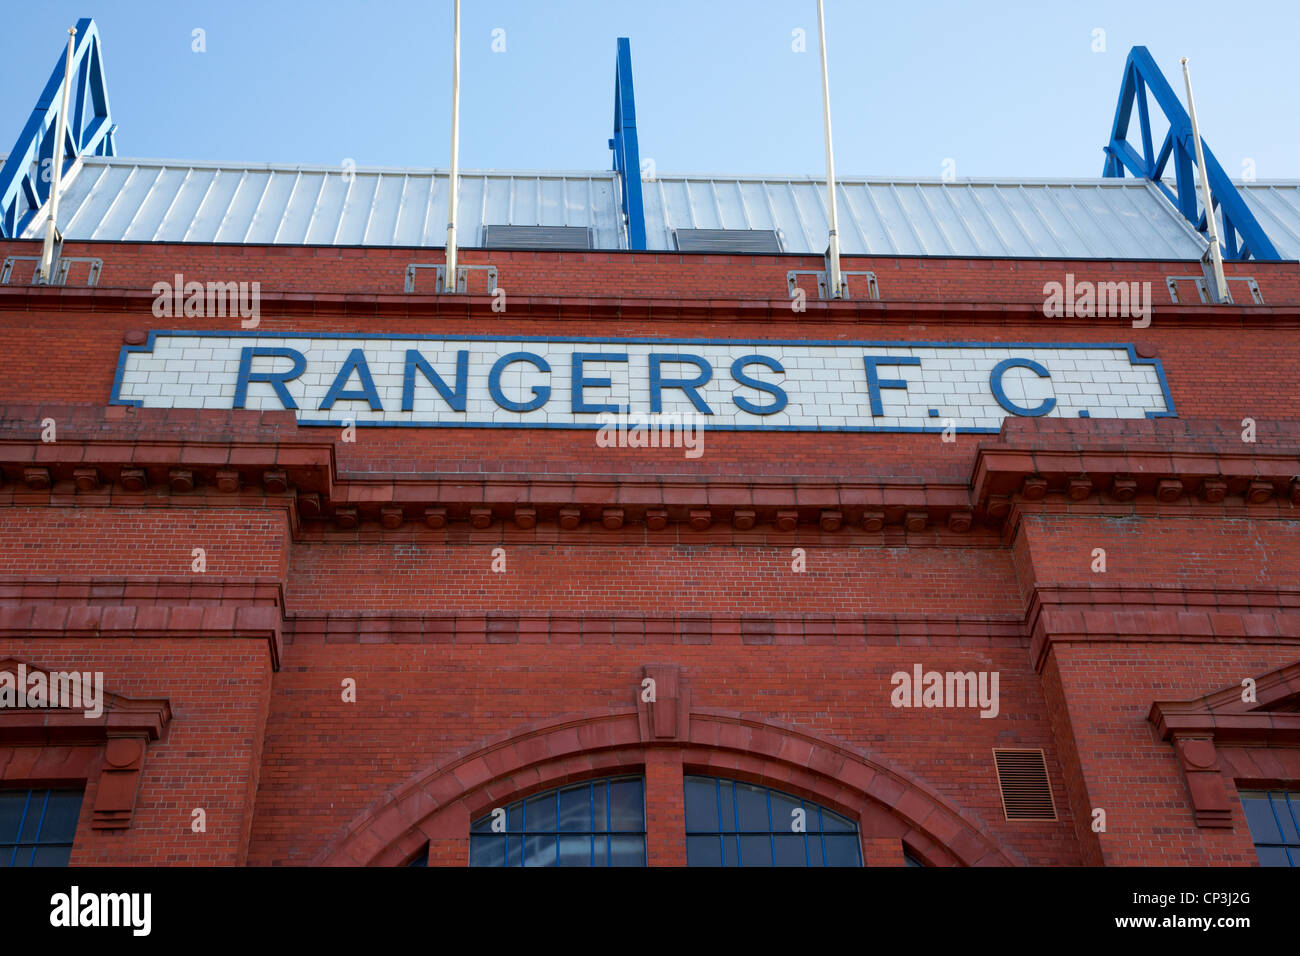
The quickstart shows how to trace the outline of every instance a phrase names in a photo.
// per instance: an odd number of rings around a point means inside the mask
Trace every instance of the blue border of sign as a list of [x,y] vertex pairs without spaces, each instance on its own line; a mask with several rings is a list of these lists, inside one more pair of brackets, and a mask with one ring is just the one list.
[[[723,339],[501,335],[446,335],[411,333],[384,333],[233,330],[205,330],[150,330],[145,344],[121,346],[109,405],[143,407],[143,401],[120,399],[120,389],[129,353],[152,353],[157,337],[210,337],[276,340],[289,339],[342,339],[480,342],[527,342],[589,344],[680,345],[716,345],[755,348],[775,346],[806,347],[894,348],[1121,349],[1127,352],[1131,366],[1153,365],[1167,410],[1162,412],[1146,411],[1146,418],[1178,417],[1160,358],[1140,359],[1133,344],[1125,343],[995,342],[962,341]],[[299,419],[296,424],[306,427],[344,427],[350,423],[358,427],[481,428],[590,430],[602,427],[601,420],[586,423],[516,422],[381,422],[346,419]],[[708,431],[942,433],[945,429],[939,426],[705,425]],[[1000,428],[956,427],[955,432],[965,434],[999,434]]]

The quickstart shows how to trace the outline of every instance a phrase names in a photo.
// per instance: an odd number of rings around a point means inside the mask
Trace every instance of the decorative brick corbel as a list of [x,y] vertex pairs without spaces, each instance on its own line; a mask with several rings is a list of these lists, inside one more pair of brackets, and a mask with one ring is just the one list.
[[95,830],[117,830],[129,828],[133,812],[146,751],[147,736],[141,734],[128,736],[110,736],[104,747],[103,767],[99,778],[91,825]]
[[[685,740],[689,738],[689,695],[680,668],[674,665],[644,665],[643,678],[637,693],[638,722],[642,741],[648,744]],[[653,689],[654,700],[646,699]]]
[[1222,775],[1214,740],[1209,737],[1191,737],[1174,734],[1173,744],[1186,780],[1197,826],[1205,828],[1232,828],[1231,805]]

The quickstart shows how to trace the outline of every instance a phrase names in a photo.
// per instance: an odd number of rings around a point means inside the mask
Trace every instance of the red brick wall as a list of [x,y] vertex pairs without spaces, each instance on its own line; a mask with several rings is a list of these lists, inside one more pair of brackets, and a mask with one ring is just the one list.
[[[1256,602],[1284,619],[1299,603],[1300,539],[1288,500],[1248,515],[1241,503],[1116,506],[1092,497],[1061,516],[1019,500],[1011,523],[955,534],[934,526],[921,533],[734,530],[722,519],[710,531],[582,528],[566,533],[545,522],[527,533],[499,520],[480,532],[458,523],[436,532],[410,521],[389,533],[370,520],[351,533],[297,521],[285,500],[255,489],[242,498],[165,493],[165,468],[146,494],[26,490],[20,470],[7,465],[0,504],[0,653],[43,666],[102,670],[113,693],[170,700],[174,719],[148,751],[132,828],[114,836],[88,830],[91,780],[73,862],[305,863],[325,853],[349,826],[429,768],[538,723],[632,707],[645,664],[678,664],[693,706],[791,726],[840,741],[938,794],[1020,863],[1251,862],[1253,852],[1238,811],[1233,830],[1195,827],[1175,753],[1146,720],[1152,701],[1197,697],[1296,659],[1296,634],[1180,642],[1129,633],[1052,632],[1038,661],[1029,617],[1037,600],[1154,608],[1159,588],[1220,602],[1219,615],[1243,617]],[[331,432],[156,413],[110,423],[87,412],[107,402],[124,332],[160,327],[235,328],[233,320],[156,319],[149,311],[148,287],[181,271],[188,279],[263,282],[263,329],[580,336],[1133,342],[1160,356],[1181,416],[1215,418],[1229,437],[1246,415],[1269,427],[1299,420],[1295,338],[1300,271],[1294,264],[1230,264],[1229,272],[1259,278],[1267,308],[1170,307],[1162,277],[1197,272],[1196,264],[862,259],[846,267],[878,271],[884,304],[787,307],[784,270],[819,266],[815,258],[491,253],[509,297],[507,312],[400,293],[404,264],[439,258],[433,250],[280,249],[72,244],[65,253],[106,259],[99,291],[0,289],[0,442],[36,442],[42,405],[56,404],[61,439],[35,460],[69,466],[94,439],[134,450],[151,430],[217,459],[233,443],[332,442],[324,477],[343,486],[357,477],[475,474],[827,477],[967,488],[983,437],[710,432],[700,460],[658,450],[597,450],[589,433],[512,430],[360,429],[354,444]],[[1156,312],[1149,330],[1122,321],[1041,319],[1042,286],[1070,272],[1081,278],[1152,281]],[[891,708],[889,675],[919,662],[927,670],[998,670],[1002,714]],[[1009,824],[1002,814],[991,748],[1043,748],[1060,820]],[[644,759],[652,862],[681,863],[679,769],[667,745]],[[97,590],[86,582],[104,575],[187,578],[194,546],[206,548],[211,593],[174,585],[150,598]],[[137,636],[65,623],[41,630],[55,612],[135,601]],[[464,862],[468,810],[437,816],[431,863]],[[285,618],[285,647],[234,613],[252,605]],[[901,862],[898,833],[876,834],[863,822],[869,861]],[[283,587],[283,602],[241,590],[252,577]],[[208,809],[208,834],[190,834],[190,810]],[[807,548],[807,573],[790,572],[791,547]],[[1094,546],[1107,549],[1107,574],[1089,571]],[[1105,807],[1109,831],[1092,834],[1089,812]],[[491,573],[492,547],[506,548],[507,573]],[[341,701],[343,678],[358,680],[358,702]],[[199,616],[160,616],[159,608],[200,607]],[[777,618],[767,632],[743,621]],[[520,619],[494,631],[493,618]]]
[[[272,674],[265,642],[246,640],[122,640],[7,640],[1,641],[0,656],[11,656],[48,670],[102,671],[106,691],[132,698],[168,698],[174,715],[162,738],[148,745],[130,829],[110,832],[91,829],[90,820],[96,794],[97,771],[87,783],[71,861],[72,865],[231,865],[246,862]],[[51,777],[47,767],[30,776],[5,774],[5,785],[77,783]],[[24,747],[8,749],[0,741],[0,763],[22,763]],[[206,812],[206,833],[192,831],[192,812],[199,807]]]
[[[859,640],[828,646],[645,645],[475,644],[290,644],[276,680],[250,863],[304,862],[314,857],[353,818],[442,755],[479,747],[485,740],[539,722],[631,706],[640,687],[642,665],[651,662],[681,665],[694,707],[758,714],[847,742],[902,769],[958,805],[990,835],[1036,864],[1079,862],[1044,700],[1021,643],[972,640],[972,648],[921,640],[910,646],[873,646]],[[935,670],[999,670],[1002,714],[998,719],[979,718],[977,710],[895,709],[890,704],[891,674],[918,663]],[[1062,820],[1057,823],[1007,823],[1003,817],[992,757],[993,746],[1044,747]],[[357,680],[357,703],[343,703],[340,690],[344,677]]]

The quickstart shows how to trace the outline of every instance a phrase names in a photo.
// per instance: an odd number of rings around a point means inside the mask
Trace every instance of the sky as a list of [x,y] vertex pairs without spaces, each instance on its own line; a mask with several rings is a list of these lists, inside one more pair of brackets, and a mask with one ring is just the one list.
[[[1250,3],[1008,2],[825,0],[836,174],[937,178],[1071,178],[1099,176],[1128,49],[1146,44],[1180,97],[1184,96],[1179,56],[1189,56],[1202,135],[1231,177],[1300,178],[1300,1]],[[271,163],[444,168],[449,165],[452,0],[166,0],[7,0],[0,46],[0,153],[9,153],[62,52],[67,28],[85,15],[95,18],[101,34],[120,157]],[[597,170],[610,168],[616,37],[630,36],[642,161],[653,160],[657,172],[822,176],[825,169],[815,0],[465,0],[462,4],[461,163],[463,169]]]

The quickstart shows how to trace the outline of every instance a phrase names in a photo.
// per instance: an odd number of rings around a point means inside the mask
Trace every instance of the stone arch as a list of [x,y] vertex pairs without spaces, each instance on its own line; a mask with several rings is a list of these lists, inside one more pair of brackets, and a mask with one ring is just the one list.
[[428,845],[445,846],[465,860],[470,821],[496,806],[572,782],[643,769],[650,750],[667,747],[680,754],[684,771],[745,780],[799,795],[859,820],[863,836],[899,838],[912,854],[930,865],[1027,865],[1019,853],[981,830],[978,824],[925,783],[845,743],[803,728],[723,710],[690,709],[687,732],[673,742],[647,738],[638,710],[630,708],[539,722],[496,737],[483,746],[454,753],[415,775],[362,813],[312,860],[313,865],[402,865]]

